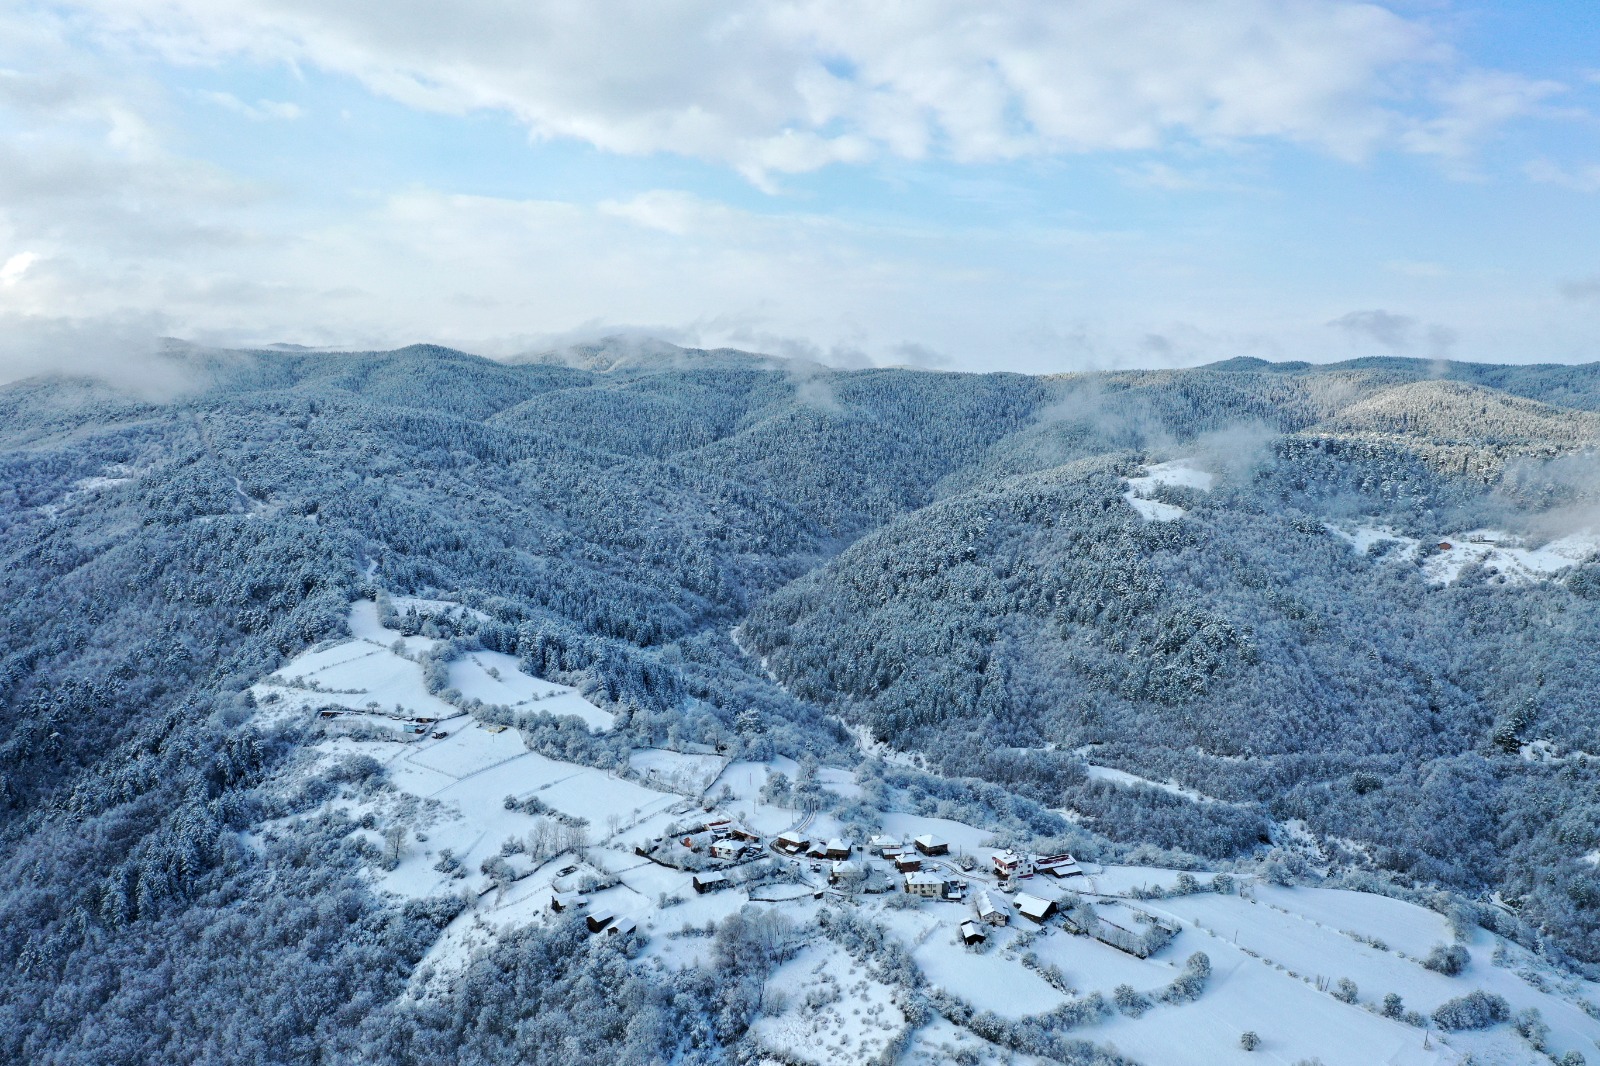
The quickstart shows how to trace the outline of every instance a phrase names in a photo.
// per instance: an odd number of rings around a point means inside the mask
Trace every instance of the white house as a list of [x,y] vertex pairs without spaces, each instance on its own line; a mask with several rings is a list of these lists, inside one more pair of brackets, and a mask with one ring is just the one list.
[[1010,923],[1010,907],[1004,899],[995,896],[985,889],[979,889],[973,896],[973,907],[978,919],[992,926],[1004,926]]
[[933,872],[918,871],[906,875],[905,886],[907,892],[928,898],[943,899],[947,891],[947,880],[942,876]]

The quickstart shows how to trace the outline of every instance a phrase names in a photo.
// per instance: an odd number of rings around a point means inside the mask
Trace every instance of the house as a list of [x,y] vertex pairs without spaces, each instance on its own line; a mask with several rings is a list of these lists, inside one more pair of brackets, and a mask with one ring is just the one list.
[[917,871],[905,875],[905,888],[908,893],[935,899],[945,898],[948,883],[943,876],[931,872]]
[[976,921],[968,920],[962,922],[959,927],[960,936],[963,944],[970,946],[977,943],[983,943],[986,939],[986,934],[981,926]]
[[605,930],[608,935],[628,935],[637,932],[637,922],[631,918],[623,918],[612,923]]
[[870,837],[868,843],[869,850],[876,854],[883,854],[889,849],[899,850],[902,846],[901,842],[898,837],[886,834],[878,834]]
[[1003,898],[998,898],[985,889],[979,889],[974,895],[972,901],[978,920],[993,926],[1004,926],[1009,924],[1010,916],[1010,907]]
[[747,845],[735,838],[730,837],[725,839],[716,840],[710,846],[710,853],[713,858],[724,860],[735,860],[742,855]]
[[1056,905],[1054,901],[1035,896],[1028,893],[1018,893],[1016,897],[1017,910],[1024,916],[1037,923],[1042,923],[1056,912]]
[[847,860],[833,862],[829,876],[830,883],[850,882],[862,879],[865,873],[859,863]]
[[822,857],[831,860],[844,860],[850,857],[852,846],[848,841],[841,838],[834,838],[826,842],[822,847],[823,853]]
[[1080,875],[1084,872],[1069,852],[1035,858],[1033,866],[1041,874],[1047,873],[1059,878]]
[[949,854],[949,844],[933,834],[923,834],[913,839],[913,846],[922,854],[928,856],[935,856]]
[[550,904],[550,910],[554,913],[562,913],[572,909],[577,909],[587,906],[588,902],[587,898],[575,892],[553,893]]
[[615,914],[608,910],[589,913],[585,919],[589,932],[598,933],[608,925],[615,920]]
[[792,855],[798,854],[806,849],[809,843],[808,839],[792,831],[786,831],[774,839],[773,846],[776,850]]
[[1034,865],[1031,856],[1008,850],[992,855],[992,862],[995,874],[1002,878],[1030,877],[1034,871]]
[[759,844],[761,839],[759,835],[751,830],[735,823],[730,825],[729,830],[729,835],[733,838],[749,843]]
[[916,855],[902,854],[895,857],[893,861],[897,872],[902,874],[920,870],[922,866],[922,859]]
[[730,886],[730,881],[726,876],[720,873],[695,873],[692,878],[692,884],[695,891],[700,894],[717,891]]

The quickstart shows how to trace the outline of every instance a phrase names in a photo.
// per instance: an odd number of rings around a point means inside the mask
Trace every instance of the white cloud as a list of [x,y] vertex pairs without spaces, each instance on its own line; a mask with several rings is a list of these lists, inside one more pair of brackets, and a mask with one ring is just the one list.
[[[1052,154],[1273,138],[1356,159],[1388,144],[1440,155],[1460,155],[1496,125],[1530,111],[1560,86],[1494,72],[1456,72],[1456,60],[1423,23],[1356,0],[1092,0],[1054,4],[1017,0],[858,3],[824,0],[752,5],[725,0],[547,2],[472,0],[446,6],[412,0],[77,0],[95,28],[117,42],[141,42],[178,61],[211,63],[233,56],[319,65],[414,106],[452,113],[488,108],[510,112],[538,138],[574,138],[620,154],[672,152],[729,164],[756,180],[881,156],[986,161]],[[1436,89],[1405,90],[1422,80]]]
[[8,287],[17,283],[39,257],[36,252],[24,251],[11,256],[0,266],[0,286]]
[[274,120],[291,121],[302,117],[304,111],[294,103],[262,100],[253,105],[245,102],[232,94],[224,92],[207,92],[202,94],[207,99],[217,105],[255,121],[269,121]]
[[1523,170],[1529,179],[1537,183],[1553,185],[1579,192],[1588,193],[1600,192],[1600,164],[1589,164],[1572,167],[1565,167],[1547,159],[1538,159],[1527,164]]
[[1566,87],[1558,82],[1496,71],[1471,70],[1437,89],[1434,96],[1442,108],[1435,117],[1419,122],[1404,135],[1403,142],[1413,151],[1459,160],[1467,158],[1486,136],[1517,118],[1542,113],[1549,99],[1562,93]]

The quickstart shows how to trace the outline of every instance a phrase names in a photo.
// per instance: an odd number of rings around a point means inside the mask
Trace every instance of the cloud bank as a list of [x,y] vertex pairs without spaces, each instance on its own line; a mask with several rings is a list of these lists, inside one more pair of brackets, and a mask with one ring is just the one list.
[[448,5],[400,0],[82,0],[99,33],[152,46],[176,61],[202,63],[233,57],[311,64],[358,79],[371,89],[412,106],[455,114],[490,108],[513,114],[535,138],[573,138],[617,154],[669,152],[725,163],[756,179],[884,157],[982,162],[1064,153],[1141,150],[1182,142],[1212,145],[1245,139],[1280,139],[1357,160],[1382,147],[1449,156],[1465,154],[1482,135],[1560,92],[1559,83],[1466,67],[1427,27],[1376,4],[1335,0],[1086,0],[1060,5],[1019,0],[846,3],[841,0],[793,0],[783,3],[471,0]]

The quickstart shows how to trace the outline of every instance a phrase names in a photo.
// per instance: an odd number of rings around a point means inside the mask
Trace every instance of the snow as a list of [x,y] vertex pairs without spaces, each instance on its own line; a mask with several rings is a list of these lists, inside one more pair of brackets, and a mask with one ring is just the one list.
[[405,596],[395,596],[390,598],[391,604],[397,613],[403,615],[414,609],[419,616],[440,615],[450,616],[464,614],[479,621],[489,621],[489,616],[483,612],[453,601]]
[[1168,485],[1196,489],[1202,491],[1211,491],[1215,483],[1215,476],[1194,466],[1195,459],[1187,458],[1144,466],[1144,476],[1126,479],[1130,488],[1140,495],[1147,495],[1158,487]]
[[1190,789],[1185,788],[1173,781],[1159,782],[1121,770],[1089,763],[1085,765],[1088,777],[1092,780],[1103,780],[1124,786],[1142,785],[1155,788],[1197,802],[1213,803],[1220,801]]
[[1174,521],[1188,513],[1185,509],[1177,506],[1136,496],[1131,489],[1124,497],[1146,521]]
[[787,1001],[784,1010],[756,1020],[750,1030],[760,1044],[790,1060],[814,1063],[818,1066],[849,1066],[868,1061],[884,1051],[906,1023],[905,1015],[893,1004],[889,987],[868,977],[863,968],[832,943],[807,945],[797,956],[779,967],[767,982],[765,998],[768,1002]]
[[[1178,1005],[1157,1005],[1137,1020],[1120,1014],[1082,1034],[1099,1042],[1112,1044],[1138,1061],[1174,1066],[1218,1066],[1316,1061],[1332,1066],[1370,1066],[1377,1063],[1405,1066],[1456,1063],[1459,1058],[1433,1035],[1433,1049],[1423,1049],[1423,1032],[1345,1004],[1303,982],[1289,979],[1230,947],[1210,942],[1204,947],[1212,965],[1212,978],[1199,1000]],[[1254,1030],[1263,1041],[1257,1051],[1247,1052],[1238,1047],[1241,1032]]]
[[[353,638],[303,653],[252,689],[258,701],[276,694],[279,713],[334,706],[365,713],[358,719],[366,724],[384,725],[375,716],[445,719],[463,716],[464,710],[427,691],[419,658],[438,643],[421,635],[408,637],[381,624],[377,602],[362,599],[352,605],[348,625]],[[448,685],[461,693],[461,700],[579,717],[592,729],[607,730],[613,725],[613,716],[589,703],[576,690],[528,675],[513,656],[478,650],[447,664]]]
[[1389,556],[1397,561],[1412,562],[1421,557],[1422,544],[1447,545],[1422,558],[1421,569],[1429,584],[1442,585],[1456,581],[1468,566],[1477,563],[1509,584],[1520,585],[1548,579],[1600,553],[1600,534],[1588,529],[1550,541],[1537,548],[1526,548],[1523,538],[1502,530],[1477,529],[1457,534],[1444,534],[1425,540],[1408,536],[1387,525],[1363,523],[1347,528],[1328,523],[1326,529],[1350,543],[1356,551],[1365,554],[1382,541],[1396,543]]
[[723,756],[688,753],[653,748],[634,751],[628,762],[650,786],[697,797],[705,792],[722,773],[729,761]]
[[352,609],[350,623],[355,639],[304,653],[251,689],[258,703],[275,694],[283,711],[333,706],[385,715],[446,719],[461,715],[463,711],[426,691],[421,665],[389,649],[398,634],[377,624],[376,605],[370,601],[360,601]]
[[999,1016],[1015,1019],[1049,1011],[1066,1002],[1068,997],[1050,985],[1036,973],[1023,967],[1014,957],[1001,955],[1002,947],[1017,936],[1018,929],[985,927],[989,940],[983,953],[975,953],[960,944],[956,931],[959,923],[971,917],[970,908],[953,906],[929,910],[944,921],[913,951],[913,957],[931,985],[941,988],[970,1004],[976,1009],[992,1011]]
[[75,482],[73,487],[76,492],[92,492],[116,486],[132,480],[130,476],[100,476],[81,479]]
[[1168,486],[1208,491],[1214,487],[1215,479],[1213,475],[1194,466],[1192,459],[1178,459],[1163,463],[1146,465],[1142,475],[1125,479],[1128,488],[1123,496],[1146,521],[1172,521],[1184,516],[1188,512],[1183,508],[1149,498],[1161,487]]
[[523,672],[517,658],[501,653],[478,650],[453,661],[448,665],[448,684],[461,693],[463,700],[477,699],[485,704],[506,706],[514,710],[533,710],[557,716],[576,716],[593,730],[608,731],[614,723],[614,715],[596,707],[580,695],[576,689],[542,680]]

